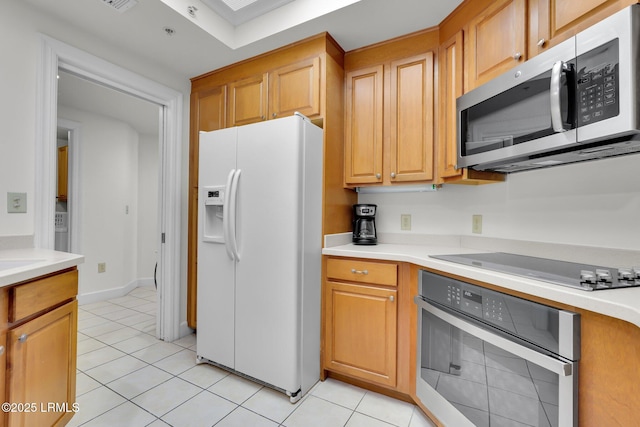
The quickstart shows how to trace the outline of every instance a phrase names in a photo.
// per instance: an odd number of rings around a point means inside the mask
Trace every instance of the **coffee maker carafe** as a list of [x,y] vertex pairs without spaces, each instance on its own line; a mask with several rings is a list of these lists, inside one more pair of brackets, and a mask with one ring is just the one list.
[[353,212],[354,216],[353,223],[353,236],[352,240],[354,244],[363,245],[375,245],[377,242],[377,238],[375,224],[375,216],[377,205],[373,204],[357,204],[353,206]]

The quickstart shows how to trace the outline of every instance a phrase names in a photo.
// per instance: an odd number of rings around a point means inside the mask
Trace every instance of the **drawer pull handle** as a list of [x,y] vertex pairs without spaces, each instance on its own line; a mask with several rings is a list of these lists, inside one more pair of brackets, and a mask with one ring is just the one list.
[[350,271],[354,274],[361,274],[366,275],[368,274],[368,270],[359,270],[353,269]]
[[389,301],[394,302],[395,299],[393,295],[390,295],[389,297]]
[[20,343],[24,343],[27,340],[28,336],[27,334],[23,334],[19,336],[18,340]]
[[5,347],[0,345],[0,355],[4,354],[5,350]]

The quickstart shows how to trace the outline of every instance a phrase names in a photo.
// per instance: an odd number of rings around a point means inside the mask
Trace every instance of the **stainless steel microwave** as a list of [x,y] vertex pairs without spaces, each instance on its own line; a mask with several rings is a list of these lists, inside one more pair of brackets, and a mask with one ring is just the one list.
[[457,105],[458,168],[465,167],[502,172],[514,172],[640,152],[640,5],[632,5],[540,54],[530,60],[458,98]]

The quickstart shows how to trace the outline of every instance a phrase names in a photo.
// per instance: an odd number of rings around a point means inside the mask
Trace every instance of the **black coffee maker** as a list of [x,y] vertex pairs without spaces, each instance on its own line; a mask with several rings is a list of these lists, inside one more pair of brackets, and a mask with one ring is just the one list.
[[377,239],[375,223],[375,216],[377,205],[373,204],[357,204],[353,206],[353,212],[354,216],[353,223],[353,236],[352,240],[354,244],[361,245],[374,245],[377,243]]

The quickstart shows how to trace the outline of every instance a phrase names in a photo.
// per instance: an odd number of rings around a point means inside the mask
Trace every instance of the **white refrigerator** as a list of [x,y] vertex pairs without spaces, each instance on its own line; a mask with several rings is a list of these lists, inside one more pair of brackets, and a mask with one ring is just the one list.
[[199,232],[197,272],[197,361],[214,364],[286,393],[293,404],[319,380],[320,356],[321,236],[323,132],[303,115],[294,116],[216,131],[200,133],[199,150],[199,205],[198,222]]

